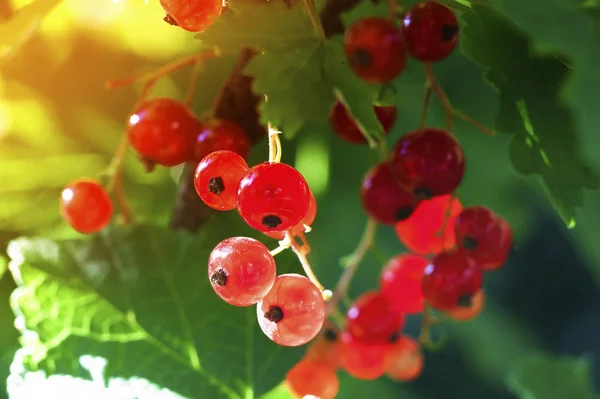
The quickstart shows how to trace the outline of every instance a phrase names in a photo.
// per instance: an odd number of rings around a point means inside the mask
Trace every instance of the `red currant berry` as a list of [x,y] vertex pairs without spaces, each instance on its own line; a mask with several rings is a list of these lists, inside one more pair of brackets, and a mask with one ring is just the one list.
[[377,165],[371,169],[363,179],[361,191],[361,198],[363,207],[368,214],[380,223],[392,225],[400,221],[408,219],[416,209],[419,201],[412,193],[404,189],[396,179],[391,168],[389,163],[384,162]]
[[277,231],[285,231],[298,223],[307,213],[310,201],[310,191],[304,177],[294,168],[286,164],[265,162],[253,167],[245,174],[240,183],[237,200],[237,208],[242,218],[253,228],[262,232]]
[[457,307],[444,312],[451,318],[457,321],[469,321],[473,319],[482,312],[485,304],[485,295],[483,290],[480,290],[473,296],[471,305],[467,307]]
[[310,345],[306,353],[305,358],[309,361],[327,366],[329,368],[334,370],[340,367],[340,360],[342,348],[341,337],[341,333],[337,327],[330,323],[326,323],[320,333]]
[[223,0],[160,0],[160,4],[168,15],[168,19],[185,30],[192,32],[201,32],[205,30],[214,23],[214,18],[219,17],[223,9]]
[[502,234],[500,223],[500,219],[488,208],[481,206],[474,206],[466,208],[460,213],[455,222],[455,234],[458,246],[476,260],[478,255],[486,255],[496,250]]
[[383,83],[393,80],[403,71],[406,63],[406,50],[401,31],[391,20],[381,17],[367,17],[356,22],[347,29],[344,36],[345,48],[345,54],[353,71],[365,81],[373,83]]
[[202,124],[202,128],[197,137],[195,149],[195,157],[197,161],[201,161],[205,157],[214,151],[225,150],[235,152],[243,158],[247,160],[250,150],[251,144],[250,139],[246,132],[238,125],[234,122],[222,119],[212,119]]
[[346,331],[353,336],[356,340],[367,344],[381,342],[389,342],[398,334],[404,323],[404,317],[394,309],[383,293],[378,291],[372,291],[363,294],[354,301],[346,316]]
[[[351,117],[345,105],[340,101],[338,101],[333,109],[329,119],[333,132],[338,136],[349,143],[358,144],[368,143],[355,121]],[[396,120],[396,107],[390,106],[386,107],[378,106],[373,106],[375,113],[383,128],[385,134],[388,134],[392,128]]]
[[142,157],[146,161],[165,166],[174,166],[185,162],[193,158],[194,144],[200,126],[192,113],[186,105],[179,101],[167,98],[157,98],[146,101],[139,105],[129,119],[127,131],[129,140],[132,146]]
[[214,248],[209,257],[208,264],[208,275],[213,288],[220,297],[229,304],[236,306],[249,306],[257,303],[269,292],[273,285],[276,277],[276,265],[273,257],[266,246],[255,239],[244,237],[232,237],[221,242]]
[[406,14],[403,21],[403,36],[406,42],[407,49],[410,56],[422,62],[435,62],[446,58],[452,53],[457,44],[459,35],[459,25],[456,17],[451,9],[440,3],[433,1],[423,1],[410,8]]
[[335,371],[324,365],[312,362],[308,360],[302,360],[293,367],[286,375],[286,384],[290,392],[298,398],[303,398],[309,395],[323,399],[334,399],[338,392],[339,388],[339,381]]
[[439,253],[427,267],[422,282],[422,287],[425,298],[432,307],[441,310],[449,310],[458,307],[471,307],[474,295],[480,290],[483,282],[482,271],[478,264],[467,255],[461,252],[452,251]]
[[[311,191],[310,193],[310,200],[308,209],[306,214],[301,221],[292,227],[290,231],[293,236],[298,236],[302,235],[305,231],[305,225],[310,227],[314,221],[316,217],[317,207],[316,200]],[[265,232],[264,234],[270,237],[279,240],[284,240],[286,233],[285,231],[278,231],[276,232]]]
[[452,195],[447,195],[428,200],[422,201],[408,220],[396,224],[395,229],[400,241],[409,249],[413,252],[425,255],[438,253],[445,248],[452,248],[455,243],[455,236],[453,227],[455,219],[462,209],[462,206],[458,198],[452,199]]
[[235,152],[229,151],[215,151],[210,154],[199,163],[196,169],[194,177],[194,184],[196,191],[205,204],[214,209],[223,211],[235,209],[236,205],[237,194],[241,179],[248,170],[248,166],[245,160]]
[[390,357],[393,344],[389,343],[379,343],[369,344],[363,343],[357,340],[349,333],[342,333],[342,353],[341,360],[342,368],[350,375],[355,378],[363,380],[374,380],[384,375]]
[[414,194],[421,198],[426,199],[451,193],[457,188],[462,180],[465,170],[465,160],[463,151],[461,146],[451,135],[440,129],[426,128],[410,132],[399,139],[392,152],[392,168],[402,181],[412,188]]
[[113,214],[113,206],[109,195],[102,185],[95,181],[90,179],[79,179],[68,184],[63,190],[61,196],[60,207],[61,215],[70,226],[77,231],[84,234],[90,234],[95,233],[103,229],[109,224]]
[[421,282],[425,269],[429,262],[425,257],[414,254],[402,254],[393,258],[387,263],[382,271],[380,281],[381,289],[387,299],[397,312],[404,314],[414,314],[422,312],[424,307],[424,298],[422,293]]
[[296,274],[284,274],[277,277],[271,290],[257,305],[257,315],[259,324],[265,335],[278,344],[285,346],[298,346],[303,345],[312,340],[319,332],[324,324],[325,316],[325,302],[319,289],[306,277]]
[[416,379],[422,372],[424,365],[424,359],[418,344],[411,338],[406,336],[402,336],[394,343],[386,369],[386,375],[393,380],[406,382]]
[[482,255],[477,257],[477,261],[483,270],[490,271],[498,269],[505,264],[513,244],[513,233],[511,228],[507,221],[503,219],[499,221],[502,233],[495,251],[491,252],[484,256]]

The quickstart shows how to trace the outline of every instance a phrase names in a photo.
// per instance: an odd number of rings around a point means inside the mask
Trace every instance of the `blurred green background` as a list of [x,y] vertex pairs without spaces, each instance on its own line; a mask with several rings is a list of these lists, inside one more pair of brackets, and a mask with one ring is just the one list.
[[[136,99],[140,86],[106,90],[106,81],[154,70],[165,63],[200,50],[202,44],[187,33],[161,22],[164,13],[156,1],[65,0],[43,20],[39,32],[0,67],[0,249],[16,236],[37,234],[59,238],[77,236],[63,223],[58,212],[58,199],[61,187],[74,178],[85,176],[95,177],[105,171],[124,131],[125,120]],[[467,173],[459,195],[464,205],[483,204],[509,219],[515,232],[516,243],[508,265],[486,278],[488,300],[485,311],[473,322],[447,324],[434,330],[448,339],[441,351],[427,353],[424,375],[411,384],[397,384],[384,380],[361,382],[342,376],[340,398],[356,399],[363,397],[421,399],[514,399],[504,383],[512,367],[526,355],[542,351],[562,354],[599,356],[600,352],[600,244],[600,192],[586,192],[585,204],[579,211],[577,228],[568,231],[551,206],[539,182],[516,175],[508,160],[508,137],[501,135],[491,138],[457,120],[456,133],[467,154]],[[358,185],[377,155],[366,148],[349,145],[335,138],[327,127],[313,127],[284,142],[284,161],[296,166],[305,176],[318,200],[318,215],[309,238],[313,250],[309,258],[326,286],[332,287],[340,273],[339,259],[353,251],[366,220],[358,200]],[[454,106],[490,126],[498,106],[496,94],[482,79],[483,71],[457,52],[434,69]],[[176,184],[181,168],[161,169],[147,175],[130,151],[125,166],[125,187],[137,220],[166,225],[173,204]],[[411,62],[397,85],[399,117],[390,140],[417,126],[420,115],[424,77],[418,64]],[[379,228],[376,252],[370,253],[352,284],[351,296],[375,287],[383,259],[404,251],[391,228]],[[0,379],[8,375],[8,366],[19,343],[7,297],[15,286],[9,272],[0,281],[0,317],[4,326],[0,347]],[[227,57],[206,63],[199,80],[193,109],[199,115],[207,110],[235,60]],[[156,86],[155,95],[183,97],[190,70],[184,70],[164,79]],[[254,147],[250,163],[258,163],[267,157],[267,143]],[[442,109],[436,104],[430,113],[430,124],[442,126]],[[596,167],[600,156],[600,134],[586,142],[596,149]],[[417,334],[420,321],[411,319],[407,332]],[[600,370],[594,369],[595,382],[600,383]],[[12,1],[17,9],[28,1]]]

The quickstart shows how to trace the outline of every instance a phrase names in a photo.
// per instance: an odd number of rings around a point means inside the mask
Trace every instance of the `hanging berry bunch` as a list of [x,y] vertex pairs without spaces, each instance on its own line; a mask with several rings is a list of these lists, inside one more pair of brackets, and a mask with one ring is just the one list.
[[[61,212],[68,223],[80,233],[97,233],[109,224],[114,210],[109,193],[113,191],[124,221],[132,222],[118,174],[125,151],[130,144],[148,171],[158,166],[170,167],[186,163],[194,165],[193,188],[205,205],[216,211],[236,211],[248,226],[279,242],[273,250],[254,238],[234,236],[217,243],[207,261],[207,277],[216,295],[235,307],[255,306],[257,322],[265,335],[280,346],[307,346],[306,356],[287,373],[286,385],[298,398],[310,395],[323,399],[335,398],[340,387],[336,373],[340,368],[357,379],[371,380],[384,376],[404,382],[418,377],[424,366],[422,351],[431,347],[430,326],[446,317],[470,321],[484,306],[483,273],[503,266],[512,246],[512,231],[505,219],[483,206],[463,207],[456,194],[465,173],[466,156],[452,129],[455,115],[490,134],[494,133],[465,115],[455,112],[433,73],[429,63],[442,61],[452,53],[459,40],[460,28],[454,11],[436,1],[422,1],[398,16],[396,4],[390,1],[390,17],[369,17],[358,20],[345,30],[343,50],[349,70],[365,82],[379,85],[400,79],[409,57],[422,63],[427,79],[420,127],[401,136],[388,151],[385,138],[396,122],[396,106],[372,106],[384,134],[374,140],[354,119],[343,97],[333,103],[329,119],[332,131],[343,140],[357,145],[375,143],[383,157],[365,173],[361,186],[356,188],[368,220],[365,232],[333,291],[321,285],[308,260],[310,249],[307,236],[317,215],[317,202],[301,172],[283,162],[279,130],[268,125],[268,158],[262,163],[247,165],[252,139],[246,130],[234,121],[213,116],[200,119],[190,110],[191,91],[183,101],[167,98],[148,99],[148,92],[156,80],[176,69],[220,55],[220,49],[212,49],[169,66],[152,75],[111,82],[111,86],[121,86],[143,78],[146,82],[141,98],[128,119],[127,133],[113,163],[111,183],[105,188],[98,182],[81,179],[66,186],[61,198]],[[392,226],[408,252],[396,254],[382,267],[379,287],[344,303],[348,287],[362,259],[374,242],[377,224]],[[189,31],[200,32],[209,28],[225,9],[221,1],[161,1],[168,22]],[[275,256],[288,248],[296,254],[304,273],[278,274]],[[432,92],[440,99],[445,111],[445,128],[427,126],[427,111]],[[418,338],[402,333],[406,315],[422,314],[422,331]],[[312,3],[308,0],[306,9],[318,33],[324,35]]]

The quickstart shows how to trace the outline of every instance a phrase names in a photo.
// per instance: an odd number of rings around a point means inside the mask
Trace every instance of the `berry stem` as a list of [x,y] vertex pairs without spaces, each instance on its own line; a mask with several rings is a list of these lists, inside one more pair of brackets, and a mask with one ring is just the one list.
[[279,246],[269,252],[273,256],[275,256],[280,253],[291,247],[291,244],[287,238],[287,234],[284,240],[279,241]]
[[346,267],[339,279],[334,291],[332,298],[327,307],[327,314],[332,314],[335,310],[339,302],[345,294],[353,277],[357,270],[360,263],[367,253],[375,240],[377,224],[373,219],[369,218],[360,241],[347,263]]
[[188,89],[183,101],[186,105],[190,106],[193,100],[195,92],[199,74],[202,69],[203,64],[197,61],[192,68],[192,69],[188,83]]
[[426,304],[423,311],[422,316],[422,322],[421,329],[418,341],[422,346],[426,346],[430,347],[434,345],[431,338],[431,327],[435,324],[440,322],[440,320],[432,314],[432,311],[430,306]]
[[[487,127],[461,111],[455,109],[451,104],[445,92],[439,84],[434,74],[430,64],[424,62],[423,65],[427,79],[427,84],[436,94],[443,106],[446,117],[446,129],[451,133],[453,128],[454,116],[458,117],[477,128],[487,135],[491,136],[495,135],[493,130]],[[421,123],[425,122],[423,116]],[[429,102],[428,98],[426,102]]]
[[152,88],[157,81],[179,69],[191,65],[219,56],[222,53],[216,48],[204,51],[200,53],[177,61],[167,65],[153,72],[142,74],[119,80],[115,80],[107,82],[107,88],[113,88],[127,86],[140,81],[146,81],[140,96],[140,101],[146,98]]
[[315,0],[302,0],[303,5],[310,19],[314,29],[317,35],[321,40],[325,41],[326,38],[323,26],[316,7]]
[[420,124],[420,128],[425,128],[426,124],[426,122],[431,96],[432,88],[431,83],[427,79],[425,86],[424,97],[421,116]]
[[279,135],[281,132],[272,127],[270,123],[268,125],[269,151],[269,162],[273,163],[277,163],[281,161],[282,149],[280,140]]
[[446,128],[449,132],[453,132],[453,128],[454,116],[453,109],[448,98],[446,94],[439,84],[437,80],[429,63],[423,63],[424,70],[427,78],[427,81],[432,90],[434,91],[442,104],[445,114],[446,119],[445,124],[446,124]]
[[134,219],[130,208],[126,200],[122,178],[122,172],[124,159],[129,145],[129,141],[127,135],[123,135],[118,148],[109,166],[107,175],[110,179],[105,189],[109,192],[114,192],[121,215],[125,224],[132,224]]
[[317,287],[321,292],[325,291],[324,287],[319,281],[311,267],[309,262],[306,256],[308,252],[305,246],[301,246],[297,244],[294,240],[293,236],[287,231],[285,240],[289,241],[292,249],[298,258],[301,264],[306,275]]

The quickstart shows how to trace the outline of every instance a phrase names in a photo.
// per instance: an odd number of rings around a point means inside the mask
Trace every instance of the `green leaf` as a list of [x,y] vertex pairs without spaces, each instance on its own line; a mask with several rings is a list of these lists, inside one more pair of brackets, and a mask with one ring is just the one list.
[[43,18],[56,6],[62,1],[60,0],[38,0],[21,8],[7,21],[0,24],[0,62],[4,62],[10,56],[35,33]]
[[[158,227],[144,226],[109,230],[88,239],[57,242],[41,238],[21,238],[10,243],[9,250],[12,271],[18,286],[12,298],[19,321],[26,329],[37,333],[39,340],[26,342],[25,347],[32,352],[25,361],[30,370],[40,368],[51,374],[65,374],[87,377],[77,362],[82,355],[100,356],[108,361],[105,377],[142,378],[190,398],[251,398],[259,396],[278,384],[302,353],[302,348],[283,348],[271,342],[261,333],[257,323],[255,306],[240,308],[227,305],[211,289],[206,270],[209,253],[220,240],[240,231],[243,224],[236,215],[220,214],[204,226],[202,236],[196,237]],[[293,263],[289,254],[282,254],[277,258],[279,274],[286,272]]]
[[562,357],[545,354],[534,354],[524,359],[516,366],[509,376],[507,385],[522,399],[563,399],[567,398],[588,399],[598,399],[600,395],[594,392],[590,359],[580,358]]
[[531,41],[537,52],[559,56],[570,68],[569,78],[565,85],[563,96],[567,105],[573,112],[585,150],[590,158],[597,158],[597,148],[600,144],[597,132],[600,125],[600,115],[597,111],[600,106],[600,99],[597,94],[597,89],[600,85],[600,76],[597,72],[600,59],[598,48],[600,41],[600,20],[598,13],[598,2],[575,2],[571,0],[534,0],[530,1],[510,0],[496,0],[495,4]]
[[581,148],[572,114],[562,103],[560,96],[564,82],[570,70],[555,58],[532,55],[531,47],[526,38],[497,11],[486,7],[475,7],[462,15],[463,31],[461,42],[463,52],[478,64],[487,68],[486,79],[499,93],[500,107],[495,119],[495,130],[512,135],[512,139],[509,149],[511,160],[516,170],[524,175],[540,175],[550,196],[563,219],[572,228],[575,223],[576,208],[583,204],[584,189],[598,189],[600,185],[598,176],[581,153]]
[[383,129],[373,109],[373,104],[381,90],[381,85],[366,84],[353,73],[346,61],[341,36],[325,40],[318,37],[303,7],[289,7],[280,1],[261,4],[240,3],[236,5],[233,13],[223,16],[209,30],[197,36],[208,46],[214,46],[227,51],[250,47],[262,50],[249,64],[245,72],[254,78],[253,88],[256,93],[266,96],[268,100],[260,105],[261,121],[265,124],[270,123],[291,137],[308,125],[326,125],[332,108],[338,98],[344,102],[366,138],[374,145],[373,138],[383,135]]

